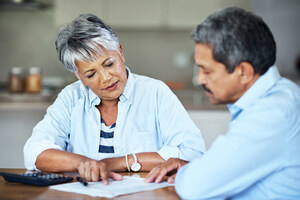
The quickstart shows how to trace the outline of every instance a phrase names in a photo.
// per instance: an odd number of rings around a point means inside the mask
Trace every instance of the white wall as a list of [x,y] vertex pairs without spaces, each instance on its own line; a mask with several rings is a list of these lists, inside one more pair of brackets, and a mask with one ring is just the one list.
[[[296,76],[296,61],[297,57],[300,57],[300,38],[299,40],[300,32],[300,0],[252,0],[252,10],[256,13],[263,18],[270,28],[273,34],[277,44],[277,64],[281,73],[286,74],[290,76]],[[299,75],[298,73],[298,78],[300,78]]]

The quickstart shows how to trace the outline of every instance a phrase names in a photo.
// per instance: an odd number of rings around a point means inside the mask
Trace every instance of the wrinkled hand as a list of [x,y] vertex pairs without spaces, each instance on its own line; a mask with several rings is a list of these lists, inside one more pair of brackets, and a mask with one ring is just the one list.
[[98,182],[100,176],[102,179],[103,184],[108,185],[108,178],[112,178],[114,180],[122,180],[122,175],[112,172],[108,169],[107,164],[106,162],[102,160],[101,161],[91,160],[93,159],[88,159],[80,162],[77,168],[79,175],[87,181],[91,181]]
[[170,177],[168,179],[168,183],[174,183],[176,174],[179,169],[186,164],[188,162],[177,158],[170,158],[164,163],[153,168],[146,177],[145,180],[145,182],[150,183],[154,181],[157,183],[161,182],[166,175],[170,175]]

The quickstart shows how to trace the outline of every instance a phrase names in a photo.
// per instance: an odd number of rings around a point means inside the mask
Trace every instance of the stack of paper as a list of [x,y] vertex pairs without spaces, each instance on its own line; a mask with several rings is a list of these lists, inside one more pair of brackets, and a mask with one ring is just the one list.
[[76,182],[70,183],[51,186],[50,185],[50,189],[54,189],[62,191],[79,193],[88,195],[93,196],[111,198],[121,195],[139,192],[144,191],[152,190],[165,187],[172,186],[172,184],[168,184],[167,182],[158,183],[145,183],[143,178],[128,176],[123,176],[123,180],[121,181],[109,181],[109,185],[105,185],[100,182],[90,182],[89,181],[88,186],[83,186],[83,184]]

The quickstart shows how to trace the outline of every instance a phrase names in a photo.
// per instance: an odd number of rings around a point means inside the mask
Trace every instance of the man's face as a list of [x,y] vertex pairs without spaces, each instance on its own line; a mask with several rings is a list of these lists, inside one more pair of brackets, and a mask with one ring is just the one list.
[[104,50],[104,55],[99,55],[94,62],[76,61],[76,63],[78,70],[78,75],[80,79],[84,85],[89,87],[101,100],[105,100],[110,101],[117,100],[122,93],[125,87],[127,80],[127,76],[126,69],[124,63],[124,57],[121,48],[121,55],[116,51],[108,51]]
[[242,95],[243,89],[240,83],[240,76],[236,69],[233,73],[228,73],[224,64],[218,62],[213,59],[212,50],[209,46],[200,43],[196,43],[195,48],[195,62],[199,68],[198,76],[197,79],[198,83],[204,86],[206,93],[210,100],[211,104],[226,104],[233,103]]

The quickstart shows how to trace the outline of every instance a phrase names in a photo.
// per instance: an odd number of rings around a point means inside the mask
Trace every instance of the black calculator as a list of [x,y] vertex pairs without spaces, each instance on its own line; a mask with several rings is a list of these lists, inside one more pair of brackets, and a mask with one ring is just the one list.
[[6,173],[2,172],[0,174],[6,181],[11,182],[27,184],[41,186],[46,186],[63,183],[69,182],[73,180],[73,178],[59,174],[50,173],[38,172],[31,172],[22,174],[18,174]]

